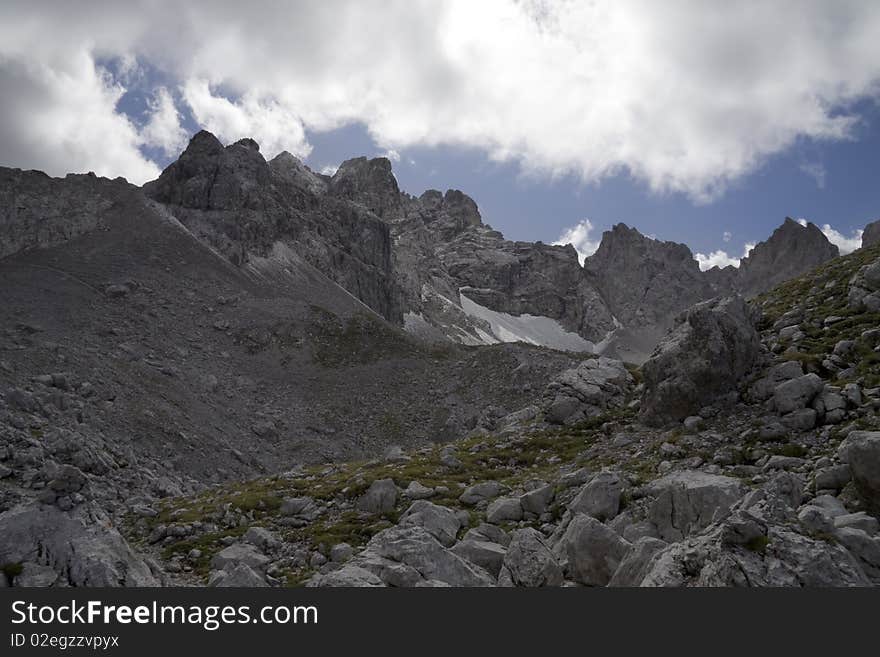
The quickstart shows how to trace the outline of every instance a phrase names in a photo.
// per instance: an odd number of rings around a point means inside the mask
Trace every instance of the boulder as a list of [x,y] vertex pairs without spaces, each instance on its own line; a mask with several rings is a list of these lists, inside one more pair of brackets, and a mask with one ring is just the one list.
[[433,488],[426,487],[416,480],[410,482],[410,483],[403,493],[403,497],[413,500],[420,500],[427,499],[434,496],[435,492]]
[[508,489],[504,485],[494,481],[487,481],[471,485],[459,496],[459,501],[463,504],[470,506],[475,506],[481,502],[496,498]]
[[264,570],[268,564],[270,560],[267,556],[260,552],[257,548],[250,544],[236,543],[225,548],[216,554],[211,561],[211,567],[216,570],[229,570],[237,564],[241,563],[246,565],[252,569],[258,571]]
[[424,500],[416,500],[401,517],[398,523],[400,527],[419,526],[425,529],[445,547],[451,547],[455,542],[460,526],[460,520],[452,509],[434,504]]
[[782,415],[807,407],[824,388],[824,383],[818,375],[811,373],[781,383],[774,389],[773,396],[774,405],[778,413]]
[[486,521],[493,524],[499,524],[505,522],[513,522],[521,520],[523,516],[523,509],[519,498],[507,497],[509,498],[500,498],[492,502],[488,507],[486,513]]
[[505,571],[504,576],[515,586],[528,587],[559,586],[563,581],[563,572],[553,553],[548,547],[543,536],[532,527],[513,531],[510,544],[503,562]]
[[632,388],[634,384],[633,378],[621,361],[603,357],[586,360],[576,367],[565,371],[556,376],[548,385],[544,393],[544,411],[546,421],[555,424],[573,424],[602,413],[611,408],[624,406],[626,395]]
[[392,479],[389,478],[373,481],[365,493],[358,498],[357,503],[357,508],[362,511],[373,514],[377,514],[386,513],[394,509],[397,502],[398,492],[397,487]]
[[648,493],[656,496],[648,511],[648,518],[655,524],[660,538],[669,541],[678,541],[690,534],[706,527],[725,514],[730,505],[742,497],[747,490],[744,484],[737,479],[695,471],[686,470],[673,473],[654,481],[647,486]]
[[472,540],[496,543],[505,547],[509,545],[511,539],[510,535],[498,526],[487,523],[481,523],[476,527],[469,529],[464,535],[462,540]]
[[554,548],[554,552],[561,562],[565,562],[565,571],[572,580],[591,586],[606,586],[614,574],[630,548],[631,544],[606,525],[586,514],[577,514],[571,520],[560,540]]
[[652,537],[643,537],[634,542],[613,575],[608,585],[612,587],[632,587],[639,586],[646,574],[655,555],[668,546],[666,542]]
[[537,486],[532,490],[520,496],[521,505],[524,512],[532,513],[539,516],[547,511],[554,497],[554,486],[547,484],[542,484]]
[[222,588],[231,587],[254,588],[259,588],[268,586],[264,578],[245,563],[241,562],[227,564],[226,569],[215,571],[209,579],[208,586]]
[[280,509],[280,515],[287,517],[297,517],[309,521],[316,519],[320,515],[320,511],[314,499],[310,497],[297,497],[295,498],[287,498],[283,500]]
[[615,472],[604,471],[597,474],[587,483],[581,489],[568,505],[568,509],[573,513],[583,513],[602,521],[613,519],[618,514],[623,487],[620,476]]
[[739,297],[735,296],[699,303],[681,314],[676,320],[676,325],[659,344],[643,367],[644,388],[640,408],[641,419],[648,424],[655,425],[681,421],[728,393],[735,392],[740,381],[751,371],[760,353],[761,345],[755,326],[756,318],[752,309]]
[[[112,527],[110,519],[100,508],[93,504],[80,505],[74,512],[66,513],[52,506],[22,504],[0,514],[0,564],[32,563],[51,568],[58,574],[56,583],[60,585],[96,587],[137,586],[156,586],[160,583],[147,563],[133,551],[119,533]],[[41,581],[48,579],[43,573]]]
[[443,547],[427,530],[418,526],[405,527],[394,527],[381,531],[373,537],[362,552],[354,557],[348,564],[370,571],[386,584],[394,586],[413,586],[427,580],[436,580],[454,586],[491,586],[495,582],[489,573]]
[[849,465],[853,481],[858,491],[869,505],[876,510],[880,510],[880,431],[851,431],[838,450],[838,455],[841,461]]
[[345,588],[356,587],[381,587],[385,586],[381,579],[367,569],[354,565],[348,564],[337,570],[324,574],[317,574],[305,585],[308,587],[341,587]]
[[344,542],[333,545],[330,550],[330,560],[334,562],[341,563],[348,561],[354,555],[354,550],[350,544]]
[[876,535],[880,529],[880,523],[877,518],[871,516],[864,512],[858,512],[854,513],[849,513],[837,516],[833,520],[835,528],[839,528],[850,527],[855,529],[859,529],[871,536]]
[[261,550],[272,550],[278,547],[281,543],[281,539],[268,529],[261,527],[254,526],[249,528],[242,539]]
[[507,549],[498,543],[468,539],[456,543],[449,551],[482,568],[497,578],[505,559]]

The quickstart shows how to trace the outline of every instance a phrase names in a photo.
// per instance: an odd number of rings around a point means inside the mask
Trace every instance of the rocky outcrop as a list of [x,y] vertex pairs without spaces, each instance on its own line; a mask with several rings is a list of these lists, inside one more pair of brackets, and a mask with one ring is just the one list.
[[[859,557],[841,543],[845,533],[833,528],[833,521],[827,519],[835,540],[829,540],[829,534],[813,535],[813,528],[803,525],[797,512],[800,502],[800,482],[790,474],[779,474],[763,487],[745,496],[732,507],[729,513],[700,532],[655,553],[640,586],[867,586],[871,584]],[[869,549],[875,539],[856,529],[851,544],[856,542],[855,535],[865,539],[859,546]]]
[[870,246],[880,242],[880,220],[878,220],[867,224],[863,230],[861,244],[862,248]]
[[644,385],[640,414],[644,421],[653,424],[680,421],[712,403],[719,397],[736,391],[737,385],[754,366],[760,353],[760,340],[756,330],[753,310],[739,297],[728,297],[698,304],[677,318],[677,325],[664,339],[643,367]]
[[112,219],[112,209],[118,195],[135,193],[136,188],[119,179],[113,181],[90,174],[84,175],[71,174],[62,179],[50,177],[40,171],[25,171],[0,167],[0,258],[29,249],[52,247],[107,225]]
[[545,419],[552,424],[575,424],[593,416],[598,415],[610,409],[622,407],[626,400],[626,395],[632,390],[634,383],[633,378],[621,361],[602,357],[586,360],[577,367],[561,373],[548,384],[544,394],[545,403],[544,408]]
[[144,560],[133,552],[120,534],[110,526],[110,519],[99,507],[91,505],[66,513],[53,506],[34,504],[19,506],[0,515],[0,562],[7,573],[12,573],[12,586],[86,586],[90,587],[157,586],[161,581]]
[[683,244],[652,239],[621,223],[604,233],[598,250],[585,260],[584,267],[588,279],[599,292],[614,317],[626,328],[642,336],[642,345],[649,353],[656,340],[672,323],[673,318],[687,307],[714,296],[716,292],[701,271],[689,248]]
[[[274,259],[279,243],[290,248],[385,318],[398,323],[402,322],[401,295],[392,270],[391,237],[387,224],[360,202],[349,202],[343,191],[352,191],[351,166],[337,173],[340,179],[336,186],[313,173],[289,153],[283,153],[268,163],[253,140],[244,139],[225,147],[210,133],[202,131],[195,135],[181,157],[165,169],[157,180],[145,185],[143,189],[148,196],[165,205],[189,230],[223,254],[234,264],[242,266],[258,259]],[[329,189],[340,193],[323,193]]]
[[838,453],[841,461],[849,465],[853,480],[858,490],[870,507],[880,513],[880,431],[852,431],[840,447]]
[[756,245],[740,264],[736,285],[741,294],[750,297],[768,290],[785,281],[811,270],[829,260],[840,255],[837,246],[831,244],[819,228],[814,223],[808,223],[804,226],[790,218],[786,218],[783,224],[775,230],[769,239]]

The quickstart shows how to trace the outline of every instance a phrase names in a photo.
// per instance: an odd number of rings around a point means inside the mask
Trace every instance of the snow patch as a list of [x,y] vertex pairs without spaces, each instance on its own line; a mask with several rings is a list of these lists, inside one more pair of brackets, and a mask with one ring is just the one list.
[[471,300],[460,291],[461,307],[466,314],[486,321],[491,327],[493,334],[502,342],[521,342],[563,350],[581,352],[594,352],[594,345],[576,333],[568,331],[554,319],[526,314],[516,316],[506,313],[494,311]]

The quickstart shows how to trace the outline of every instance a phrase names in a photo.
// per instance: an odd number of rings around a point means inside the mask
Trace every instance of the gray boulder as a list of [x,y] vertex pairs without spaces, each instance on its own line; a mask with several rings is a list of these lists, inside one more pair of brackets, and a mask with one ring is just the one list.
[[824,383],[818,375],[812,373],[781,383],[774,389],[773,398],[775,407],[778,413],[782,415],[807,407],[824,388]]
[[532,513],[539,516],[547,511],[554,497],[554,486],[547,484],[542,484],[537,486],[532,490],[520,496],[520,501],[524,512]]
[[573,513],[583,513],[602,521],[613,519],[619,511],[623,486],[620,476],[615,472],[603,471],[594,476],[588,483],[584,485],[567,507]]
[[573,424],[602,413],[610,408],[622,406],[625,402],[626,394],[633,388],[634,380],[621,361],[603,357],[594,359],[585,360],[577,367],[565,371],[556,376],[548,385],[544,394],[544,405],[545,419],[552,424]]
[[414,480],[406,488],[403,493],[403,497],[413,500],[420,500],[427,499],[435,495],[435,492],[433,488],[426,487],[419,482]]
[[667,542],[651,537],[642,537],[633,544],[613,575],[608,585],[612,587],[632,587],[639,586],[647,573],[654,556],[667,547]]
[[377,514],[386,513],[394,509],[397,502],[398,492],[397,487],[391,478],[373,481],[365,493],[358,498],[357,503],[357,508],[362,511],[373,514]]
[[595,519],[584,514],[578,514],[573,517],[561,538],[554,548],[554,553],[565,565],[565,571],[572,580],[591,586],[606,586],[630,548],[631,544],[606,525]]
[[644,387],[640,409],[641,419],[648,424],[657,425],[673,422],[679,422],[725,395],[735,391],[739,383],[752,369],[760,353],[760,339],[755,328],[756,318],[752,310],[740,297],[736,296],[699,303],[676,318],[676,325],[657,347],[643,367]]
[[744,484],[737,479],[719,475],[714,475],[698,471],[679,471],[656,480],[647,487],[648,493],[656,496],[648,511],[648,518],[654,523],[661,538],[667,541],[678,541],[691,533],[701,530],[725,514],[728,508],[745,494],[747,490]]
[[287,498],[283,500],[280,509],[280,515],[287,517],[297,517],[309,521],[316,519],[320,515],[320,511],[314,499],[310,497],[297,497],[295,498]]
[[[58,575],[56,583],[60,585],[98,587],[137,586],[158,586],[160,582],[145,561],[133,551],[119,533],[112,528],[110,519],[99,507],[89,504],[78,507],[73,513],[65,513],[55,507],[40,505],[20,505],[0,514],[0,564],[32,563],[52,568]],[[47,577],[41,575],[41,581],[47,581]]]
[[880,432],[864,431],[851,431],[838,450],[839,459],[849,465],[853,481],[860,494],[873,509],[880,510]]
[[460,520],[452,509],[434,504],[424,500],[416,500],[401,517],[398,523],[400,527],[419,526],[425,529],[445,547],[451,547],[455,542],[460,526]]
[[422,527],[393,527],[376,534],[361,553],[355,556],[349,564],[363,568],[371,572],[386,584],[394,586],[414,586],[427,580],[436,580],[454,586],[491,586],[495,582],[489,573],[443,547],[435,538]]
[[497,578],[505,559],[508,550],[499,543],[467,539],[456,543],[449,551],[482,568]]
[[228,564],[227,568],[223,570],[215,571],[209,580],[208,586],[221,588],[234,587],[255,588],[268,586],[264,578],[257,573],[249,566],[242,562]]
[[305,585],[308,587],[341,587],[345,588],[356,587],[384,587],[385,585],[381,579],[367,569],[354,565],[348,564],[337,570],[324,574],[317,574]]
[[259,571],[265,569],[270,560],[267,556],[263,554],[253,545],[240,543],[236,543],[225,548],[215,555],[211,562],[211,567],[216,570],[229,570],[236,565],[240,563],[246,565],[252,569]]
[[268,529],[255,526],[248,529],[243,538],[245,542],[249,543],[262,550],[272,550],[278,547],[281,543],[280,538]]
[[499,524],[505,522],[513,522],[521,520],[523,516],[523,509],[519,498],[507,497],[509,498],[500,498],[492,502],[488,507],[486,513],[486,521],[493,524]]
[[511,539],[510,535],[498,526],[487,523],[481,523],[476,527],[469,529],[464,535],[462,540],[469,540],[482,541],[496,543],[505,547],[509,545]]
[[867,577],[876,584],[880,584],[880,538],[873,537],[863,530],[852,527],[842,527],[835,530],[833,535],[858,561]]
[[511,542],[504,559],[504,577],[509,580],[512,585],[526,587],[559,586],[563,581],[563,572],[553,553],[546,544],[543,536],[536,530],[532,528],[526,528],[512,532]]
[[470,506],[475,506],[481,502],[496,498],[508,489],[504,485],[494,481],[487,481],[471,485],[459,496],[459,501],[463,504]]

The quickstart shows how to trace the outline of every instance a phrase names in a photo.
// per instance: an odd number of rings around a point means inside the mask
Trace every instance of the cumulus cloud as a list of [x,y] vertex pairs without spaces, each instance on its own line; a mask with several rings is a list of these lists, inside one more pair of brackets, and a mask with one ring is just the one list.
[[325,165],[320,169],[320,173],[324,175],[331,176],[335,175],[338,170],[338,165]]
[[393,149],[389,149],[380,155],[386,158],[393,162],[401,162],[401,155],[397,150]]
[[[103,146],[116,155],[47,145],[33,152],[33,160],[46,169],[102,165],[143,177],[150,166],[140,154],[143,137],[117,113],[115,84],[91,85],[90,102],[78,109],[67,93],[19,94],[20,87],[69,74],[69,62],[114,58],[146,62],[179,89],[195,120],[227,140],[254,135],[269,157],[281,148],[302,155],[308,151],[303,129],[322,130],[362,121],[381,149],[403,150],[412,146],[459,145],[482,149],[492,159],[518,162],[526,173],[574,174],[589,182],[626,170],[658,192],[679,191],[704,202],[798,139],[846,139],[857,122],[854,100],[877,97],[880,66],[880,4],[857,1],[783,0],[776,2],[699,3],[644,0],[599,0],[592,2],[401,0],[383,3],[381,12],[369,3],[347,0],[333,3],[221,2],[144,0],[122,3],[81,3],[8,0],[0,6],[0,66],[4,70],[3,106],[17,104],[20,112],[3,116],[7,126],[0,148],[4,154],[26,152],[34,142],[60,136],[45,122],[27,124],[31,110],[59,114],[72,114],[111,129]],[[9,69],[24,62],[38,70],[10,80]]]
[[722,268],[729,266],[739,267],[742,258],[745,258],[755,246],[755,243],[745,243],[742,256],[738,257],[730,256],[726,251],[719,249],[708,254],[698,253],[694,253],[694,258],[698,263],[701,270],[704,271],[716,266]]
[[306,139],[302,121],[293,110],[270,97],[265,97],[257,92],[247,92],[236,102],[212,91],[207,80],[196,79],[187,81],[183,88],[183,95],[190,108],[197,123],[217,136],[221,141],[232,142],[245,137],[254,138],[268,157],[272,157],[285,149],[302,159],[312,151]]
[[187,144],[189,135],[181,124],[181,118],[170,92],[164,87],[159,87],[148,104],[150,109],[149,119],[140,133],[144,142],[159,149],[167,156],[176,156]]
[[831,225],[826,223],[821,226],[822,232],[831,243],[836,245],[842,254],[847,254],[861,247],[861,241],[863,230],[859,229],[853,230],[849,238],[832,227]]
[[115,107],[125,90],[113,83],[89,56],[80,53],[52,66],[22,58],[3,57],[0,52],[0,165],[39,169],[57,177],[66,173],[93,171],[97,174],[110,177],[124,175],[132,182],[141,183],[154,178],[160,173],[157,165],[144,157],[140,150],[143,140],[136,126],[126,117],[116,112]]
[[729,242],[732,238],[732,233],[729,231],[724,231],[722,238],[725,243]]
[[805,174],[814,179],[818,188],[824,190],[827,173],[823,164],[819,162],[802,163],[799,168]]
[[585,258],[595,253],[599,246],[599,241],[589,237],[594,228],[592,222],[588,219],[584,219],[574,226],[565,229],[558,239],[552,243],[555,245],[566,245],[571,244],[577,252],[579,263],[583,266]]

